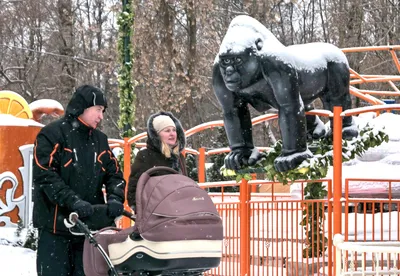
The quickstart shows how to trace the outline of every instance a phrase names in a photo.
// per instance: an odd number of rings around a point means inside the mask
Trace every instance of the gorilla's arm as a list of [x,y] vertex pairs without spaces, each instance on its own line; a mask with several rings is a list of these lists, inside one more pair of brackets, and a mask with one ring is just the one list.
[[240,90],[240,97],[245,98],[248,103],[255,109],[260,112],[264,112],[269,110],[273,106],[277,106],[276,102],[274,98],[272,89],[268,82],[263,78],[262,78],[256,82],[248,87],[244,88]]
[[253,143],[251,118],[247,103],[238,97],[237,93],[228,90],[221,75],[218,64],[215,64],[213,72],[213,85],[214,91],[223,109],[224,125],[231,151],[225,159],[225,165],[227,169],[239,170],[244,165],[254,165],[262,156],[254,146]]
[[225,84],[220,72],[218,63],[213,68],[213,85],[214,91],[223,109],[224,125],[229,142],[230,147],[232,150],[241,149],[250,149],[254,148],[252,136],[252,126],[250,113],[247,104],[234,93],[226,88]]
[[263,69],[265,78],[269,80],[274,92],[274,95],[278,105],[279,113],[279,123],[283,144],[282,153],[275,161],[275,166],[278,171],[286,171],[295,167],[301,163],[304,159],[313,156],[307,151],[306,128],[306,121],[304,105],[300,96],[298,79],[296,70],[292,67],[285,64],[270,57],[269,59],[265,60]]

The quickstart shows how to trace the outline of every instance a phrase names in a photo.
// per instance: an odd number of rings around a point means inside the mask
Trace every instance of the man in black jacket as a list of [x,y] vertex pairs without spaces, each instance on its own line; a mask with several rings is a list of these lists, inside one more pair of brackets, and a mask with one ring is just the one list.
[[[39,238],[37,256],[37,272],[39,276],[63,276],[72,275],[77,276],[84,275],[82,259],[84,236],[73,236],[62,222],[72,212],[76,212],[81,219],[90,218],[94,212],[94,206],[101,204],[106,207],[106,218],[97,217],[92,219],[111,222],[123,212],[125,182],[117,161],[110,149],[108,143],[107,136],[96,128],[103,118],[103,113],[107,106],[106,98],[101,90],[88,84],[77,88],[67,107],[64,117],[44,127],[37,136],[34,149],[33,176],[34,193],[33,224],[39,231]],[[105,187],[107,204],[103,192],[103,187]]]

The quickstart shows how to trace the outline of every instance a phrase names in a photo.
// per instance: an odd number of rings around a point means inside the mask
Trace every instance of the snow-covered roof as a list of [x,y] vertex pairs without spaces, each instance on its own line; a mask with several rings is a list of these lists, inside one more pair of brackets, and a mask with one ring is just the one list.
[[37,100],[29,104],[30,109],[33,111],[37,109],[41,109],[48,108],[55,109],[64,110],[63,106],[57,101],[56,100],[48,99],[39,99],[41,100]]
[[33,120],[29,119],[27,119],[19,118],[9,114],[0,114],[0,126],[22,126],[26,127],[31,126],[43,127],[44,125],[37,122]]

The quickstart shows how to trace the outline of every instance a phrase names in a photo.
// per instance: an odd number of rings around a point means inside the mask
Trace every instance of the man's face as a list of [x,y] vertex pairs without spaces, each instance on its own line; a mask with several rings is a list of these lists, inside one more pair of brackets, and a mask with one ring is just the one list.
[[87,108],[87,109],[84,110],[84,113],[79,116],[80,119],[86,123],[86,124],[95,129],[101,121],[103,118],[104,106],[98,105]]

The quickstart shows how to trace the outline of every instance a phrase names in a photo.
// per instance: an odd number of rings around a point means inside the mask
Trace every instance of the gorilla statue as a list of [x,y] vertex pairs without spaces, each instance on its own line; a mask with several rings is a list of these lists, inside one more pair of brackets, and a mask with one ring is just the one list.
[[[225,129],[231,150],[225,160],[225,168],[236,170],[248,165],[254,165],[262,156],[253,145],[251,118],[248,103],[261,113],[273,107],[278,110],[279,124],[283,144],[282,153],[274,160],[274,165],[277,171],[282,172],[295,168],[303,161],[313,156],[307,147],[307,134],[314,139],[332,135],[332,131],[326,133],[324,124],[317,116],[305,115],[306,111],[313,109],[312,103],[317,97],[322,100],[324,108],[332,111],[334,106],[342,106],[344,110],[351,108],[351,100],[349,92],[349,82],[350,78],[348,61],[340,49],[328,43],[314,43],[295,45],[286,47],[278,41],[276,37],[259,22],[252,17],[241,15],[233,19],[221,44],[219,51],[214,62],[212,82],[214,91],[222,107]],[[343,139],[350,139],[358,136],[358,130],[352,117],[343,117]]]

